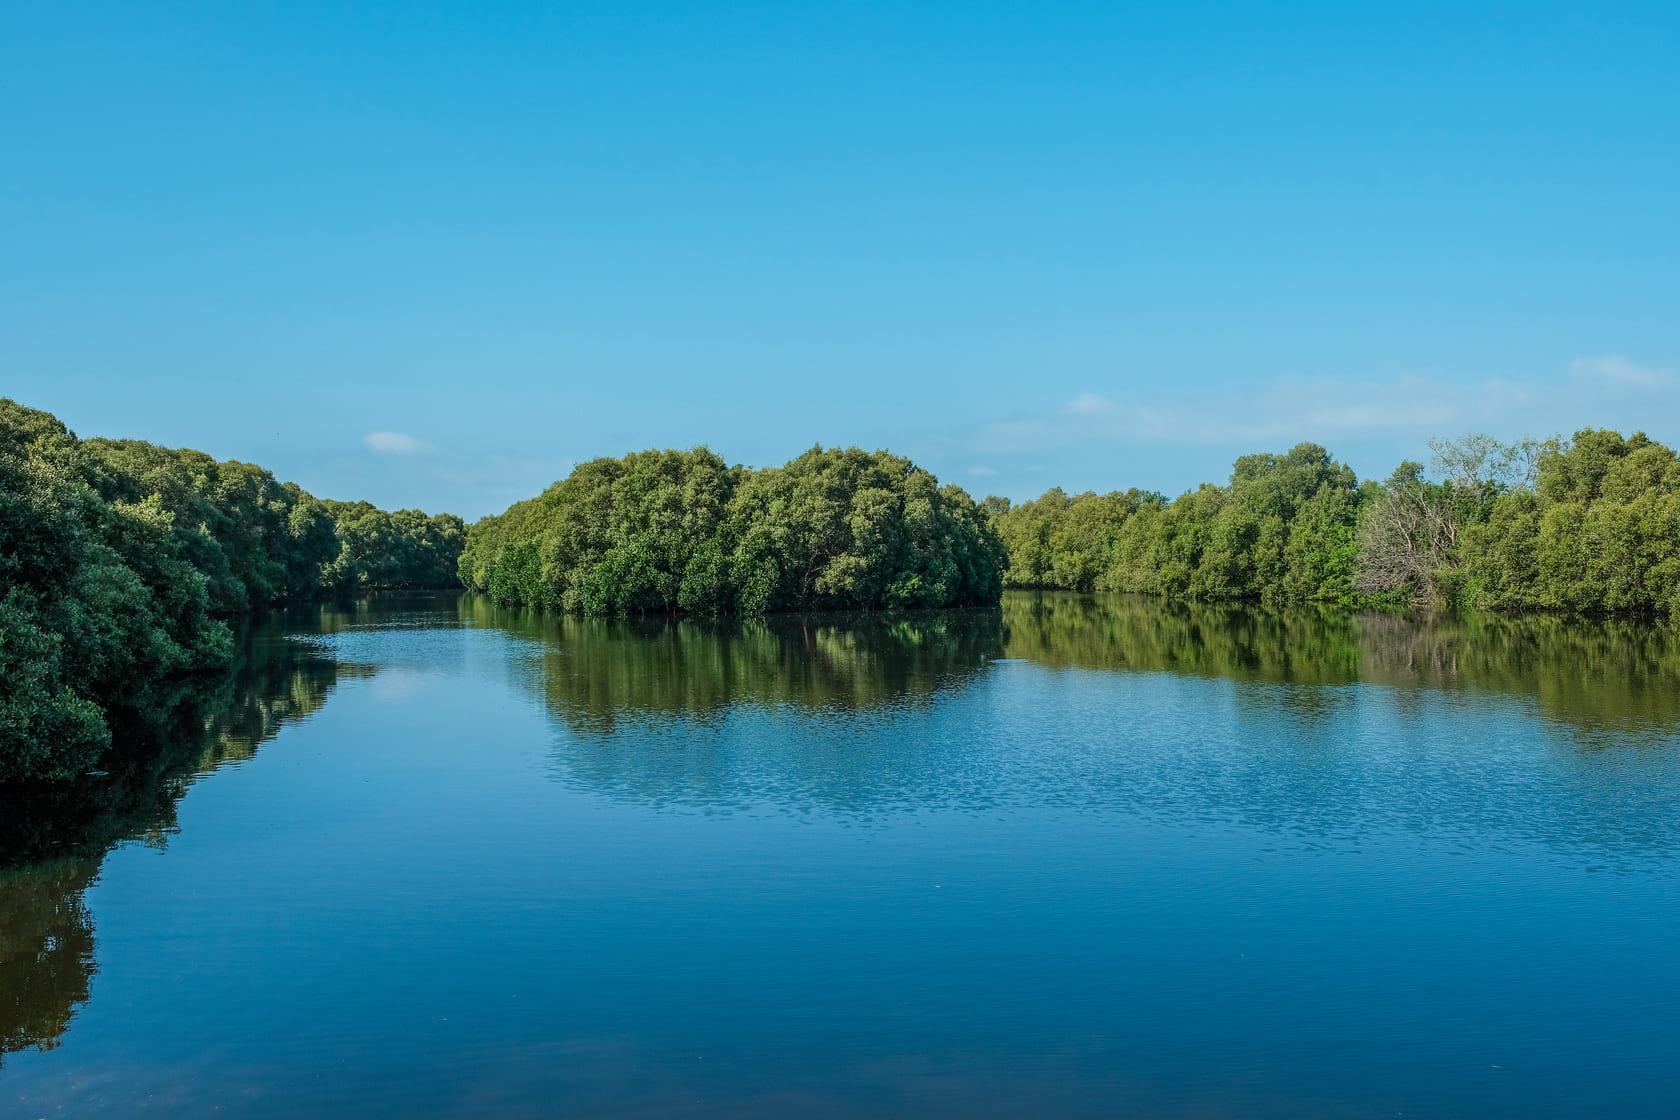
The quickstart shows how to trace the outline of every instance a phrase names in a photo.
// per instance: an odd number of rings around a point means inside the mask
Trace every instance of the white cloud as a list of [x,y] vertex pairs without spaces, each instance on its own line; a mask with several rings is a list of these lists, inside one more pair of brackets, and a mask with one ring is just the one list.
[[1555,394],[1537,398],[1533,388],[1498,376],[1472,380],[1401,374],[1383,378],[1309,378],[1289,376],[1232,386],[1214,393],[1202,391],[1120,404],[1094,393],[1083,393],[1054,412],[1017,417],[983,426],[970,436],[969,450],[979,454],[1024,455],[1078,441],[1118,440],[1162,444],[1284,446],[1302,439],[1332,443],[1397,435],[1414,436],[1420,441],[1443,432],[1480,427],[1508,427],[1519,415],[1526,418]]
[[[1198,477],[1218,474],[1206,466],[1234,453],[1283,450],[1303,440],[1321,444],[1363,472],[1384,476],[1401,455],[1426,460],[1428,439],[1483,431],[1499,439],[1548,436],[1591,427],[1658,432],[1680,428],[1680,367],[1645,367],[1616,355],[1568,362],[1566,355],[1543,372],[1375,371],[1344,377],[1294,375],[1246,378],[1217,386],[1119,371],[1092,392],[1053,396],[1035,409],[1018,407],[999,419],[952,431],[948,463],[986,463],[1022,484],[1054,455],[1050,471],[1093,470],[1109,456],[1131,465],[1125,470],[1164,470],[1175,461],[1199,463]],[[1179,480],[1157,476],[1151,482],[1172,491]]]
[[383,454],[409,455],[426,453],[434,450],[433,446],[407,434],[385,431],[374,431],[364,437],[365,444],[374,451]]
[[996,469],[985,465],[974,465],[968,468],[969,475],[983,477],[994,476],[998,473]]
[[1571,366],[1572,371],[1577,377],[1598,379],[1619,387],[1634,388],[1653,388],[1667,384],[1672,380],[1672,375],[1664,371],[1639,365],[1620,355],[1607,355],[1602,357],[1576,359]]

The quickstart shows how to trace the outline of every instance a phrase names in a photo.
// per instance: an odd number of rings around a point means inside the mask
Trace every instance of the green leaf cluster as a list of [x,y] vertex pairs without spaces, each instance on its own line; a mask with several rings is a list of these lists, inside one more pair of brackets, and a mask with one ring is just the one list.
[[499,602],[598,615],[637,613],[752,614],[799,609],[914,608],[996,604],[1002,585],[1003,550],[986,516],[966,493],[891,452],[816,447],[780,467],[756,470],[730,465],[704,446],[690,451],[653,450],[586,462],[540,496],[471,526],[460,562],[460,580]]

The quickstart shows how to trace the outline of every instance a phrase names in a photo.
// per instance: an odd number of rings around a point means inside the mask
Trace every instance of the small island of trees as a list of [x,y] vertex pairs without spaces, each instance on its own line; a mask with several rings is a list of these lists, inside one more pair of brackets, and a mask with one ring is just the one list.
[[498,602],[598,614],[635,612],[746,613],[809,609],[926,608],[995,605],[1002,591],[1004,553],[988,517],[967,493],[894,454],[817,446],[781,467],[757,470],[730,466],[708,449],[642,452],[584,463],[541,495],[472,525],[460,563],[461,582]]

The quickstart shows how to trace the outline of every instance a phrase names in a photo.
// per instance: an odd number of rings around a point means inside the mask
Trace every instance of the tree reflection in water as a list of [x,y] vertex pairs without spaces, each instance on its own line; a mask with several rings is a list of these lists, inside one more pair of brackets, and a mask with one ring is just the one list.
[[94,923],[83,898],[110,849],[130,840],[161,848],[175,829],[178,802],[194,782],[216,768],[246,760],[285,725],[318,711],[340,678],[371,675],[371,666],[339,663],[316,644],[286,637],[282,630],[297,628],[295,620],[277,619],[245,636],[242,655],[225,675],[177,686],[172,694],[156,698],[151,710],[127,714],[105,772],[71,783],[0,791],[0,1055],[31,1047],[55,1048],[80,1004],[87,1002],[96,965]]
[[669,716],[708,718],[742,702],[822,711],[860,710],[920,702],[943,690],[960,687],[1002,652],[1000,614],[992,609],[901,614],[855,613],[671,620],[660,618],[607,619],[545,614],[496,607],[480,596],[462,599],[463,618],[473,626],[498,628],[533,642],[538,658],[527,665],[527,682],[541,689],[552,709],[577,731],[609,731],[624,721]]
[[1533,698],[1549,718],[1585,729],[1670,729],[1680,722],[1680,635],[1673,628],[1635,621],[1603,621],[1553,616],[1415,616],[1410,614],[1172,602],[1144,596],[1010,591],[998,611],[780,616],[752,619],[579,618],[495,607],[482,597],[462,596],[459,615],[465,625],[500,629],[536,643],[540,655],[522,667],[556,713],[577,731],[608,731],[625,720],[659,716],[709,717],[742,702],[850,712],[923,701],[944,690],[960,688],[995,658],[1023,659],[1051,668],[1149,672],[1299,685],[1372,684],[1405,688],[1468,688]]
[[1054,667],[1165,672],[1302,685],[1374,684],[1398,687],[1469,688],[1534,698],[1544,716],[1586,730],[1672,730],[1680,719],[1680,634],[1670,627],[1632,621],[1602,621],[1546,615],[1506,616],[1420,616],[1307,608],[1276,610],[1241,605],[1170,602],[1140,596],[1018,592],[1006,595],[1002,612],[1007,655]]
[[[1680,640],[1660,626],[1549,617],[1441,617],[1173,603],[1143,596],[1010,592],[999,610],[920,615],[838,615],[725,620],[585,619],[505,611],[463,598],[461,622],[519,636],[522,653],[509,659],[522,687],[542,701],[564,731],[549,760],[554,777],[582,791],[688,811],[770,810],[854,814],[955,806],[980,809],[1036,799],[1101,812],[1190,821],[1211,816],[1312,833],[1416,824],[1417,820],[1626,853],[1668,850],[1675,838],[1660,816],[1680,713]],[[995,669],[1005,658],[1052,670],[1155,677],[1128,685]],[[1648,745],[1660,748],[1626,773],[1586,764],[1587,755]]]
[[[512,638],[508,663],[568,733],[555,765],[586,789],[651,802],[870,810],[906,804],[987,805],[1015,795],[1189,820],[1222,814],[1263,827],[1332,830],[1386,821],[1383,798],[1410,797],[1440,826],[1639,854],[1672,850],[1667,781],[1654,770],[1616,776],[1537,764],[1513,787],[1481,757],[1456,759],[1450,751],[1352,755],[1345,750],[1349,684],[1385,685],[1393,708],[1426,710],[1443,691],[1495,693],[1531,704],[1572,756],[1673,737],[1680,722],[1680,636],[1660,626],[1546,618],[1439,618],[1168,603],[1140,597],[1012,592],[997,610],[726,619],[587,619],[499,609],[474,596],[393,599],[273,621],[247,635],[235,671],[163,698],[128,722],[106,772],[63,786],[0,792],[0,1053],[55,1046],[89,992],[95,968],[95,926],[83,897],[110,849],[125,842],[165,845],[186,788],[210,770],[248,758],[284,726],[318,711],[340,679],[372,675],[373,666],[342,661],[313,636],[369,627],[492,629]],[[1156,747],[1102,689],[1082,695],[1019,676],[997,707],[964,708],[1000,659],[1023,659],[1048,669],[1146,673],[1241,682],[1222,718],[1239,720],[1239,745],[1213,748],[1178,726]],[[1186,703],[1209,704],[1209,690],[1143,691],[1126,695],[1182,722]],[[1033,733],[1073,718],[1110,721],[1074,726],[1047,751]],[[379,638],[355,645],[377,660]],[[1535,720],[1517,710],[1531,746]]]

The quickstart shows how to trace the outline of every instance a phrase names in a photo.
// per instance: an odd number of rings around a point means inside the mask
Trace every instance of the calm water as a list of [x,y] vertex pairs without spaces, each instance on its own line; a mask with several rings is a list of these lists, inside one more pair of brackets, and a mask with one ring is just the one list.
[[253,632],[238,676],[183,702],[173,723],[82,792],[0,804],[0,1116],[958,1115],[963,1116],[1677,1116],[1680,1102],[1680,639],[1661,629],[1535,621],[1478,624],[1178,608],[1133,599],[1011,594],[1001,613],[645,625],[531,618],[452,596],[390,600]]

